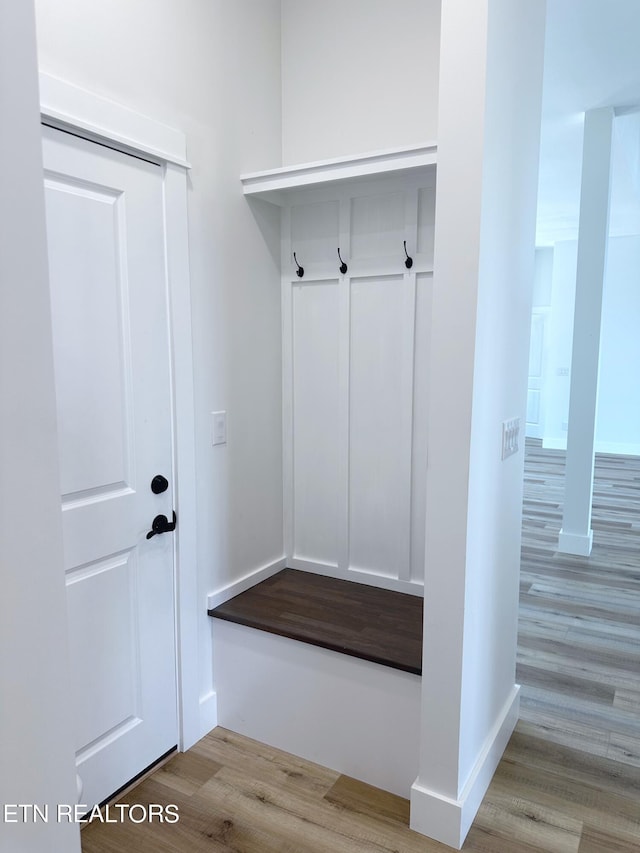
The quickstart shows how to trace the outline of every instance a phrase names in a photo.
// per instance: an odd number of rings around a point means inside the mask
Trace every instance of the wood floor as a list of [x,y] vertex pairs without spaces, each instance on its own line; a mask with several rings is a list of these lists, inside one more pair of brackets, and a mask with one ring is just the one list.
[[521,716],[525,730],[549,740],[640,768],[640,458],[597,455],[593,507],[594,546],[590,558],[561,555],[555,551],[561,522],[565,452],[542,450],[540,442],[528,441],[526,454],[520,608],[520,627],[517,678],[522,685]]
[[[640,467],[638,460],[604,456],[598,460],[594,508],[594,550],[589,560],[555,554],[562,496],[563,453],[527,446],[522,565],[521,626],[518,663],[522,694],[522,715],[462,850],[488,853],[640,853]],[[176,803],[181,816],[178,824],[93,824],[82,830],[83,853],[203,853],[214,850],[241,853],[430,853],[449,849],[408,830],[408,802],[218,727],[184,755],[178,755],[118,801],[131,803]]]

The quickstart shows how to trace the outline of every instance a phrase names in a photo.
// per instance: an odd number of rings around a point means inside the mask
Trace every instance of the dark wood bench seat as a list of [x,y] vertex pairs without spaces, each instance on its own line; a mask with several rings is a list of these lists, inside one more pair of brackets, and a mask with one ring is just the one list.
[[419,675],[422,670],[422,624],[423,602],[421,597],[382,589],[371,586],[293,569],[285,569],[208,612],[211,617],[228,621]]

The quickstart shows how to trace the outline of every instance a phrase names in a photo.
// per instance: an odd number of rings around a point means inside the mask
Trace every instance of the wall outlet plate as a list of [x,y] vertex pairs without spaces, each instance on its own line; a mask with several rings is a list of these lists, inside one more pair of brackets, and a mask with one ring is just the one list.
[[212,412],[212,445],[214,446],[224,444],[227,442],[227,432],[226,411],[221,411],[217,412]]

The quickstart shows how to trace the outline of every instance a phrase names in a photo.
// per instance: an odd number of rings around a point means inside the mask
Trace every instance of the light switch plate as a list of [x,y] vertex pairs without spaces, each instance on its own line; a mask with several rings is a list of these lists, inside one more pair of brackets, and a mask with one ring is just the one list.
[[214,446],[224,444],[227,442],[227,434],[226,411],[221,411],[217,412],[212,412],[212,445]]
[[503,460],[518,452],[519,446],[520,424],[520,417],[507,420],[502,422],[502,458]]

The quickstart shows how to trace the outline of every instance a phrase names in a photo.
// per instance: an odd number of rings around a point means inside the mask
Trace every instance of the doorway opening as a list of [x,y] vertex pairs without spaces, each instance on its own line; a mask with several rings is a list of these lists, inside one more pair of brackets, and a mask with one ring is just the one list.
[[[640,78],[632,42],[640,27],[640,10],[633,2],[605,6],[591,0],[583,4],[553,3],[548,11],[535,277],[532,317],[525,459],[518,679],[523,685],[521,704],[522,723],[539,737],[611,760],[638,766],[640,692],[637,681],[640,641],[640,553],[638,547],[640,496],[640,390],[636,367],[640,358],[640,301],[636,284],[640,270],[640,113]],[[602,298],[594,301],[593,334],[600,339],[595,371],[586,370],[587,354],[576,345],[576,335],[589,332],[576,301],[594,293],[581,278],[579,257],[590,223],[586,200],[590,189],[585,130],[585,114],[611,108],[610,154],[602,153],[609,182],[608,228],[603,233],[604,273],[600,281]],[[567,488],[567,454],[590,428],[594,436],[592,500],[583,489],[582,498],[588,501],[593,544],[581,553],[569,553],[560,535],[573,495]],[[597,405],[591,422],[579,419],[579,399],[589,385],[597,389]]]

